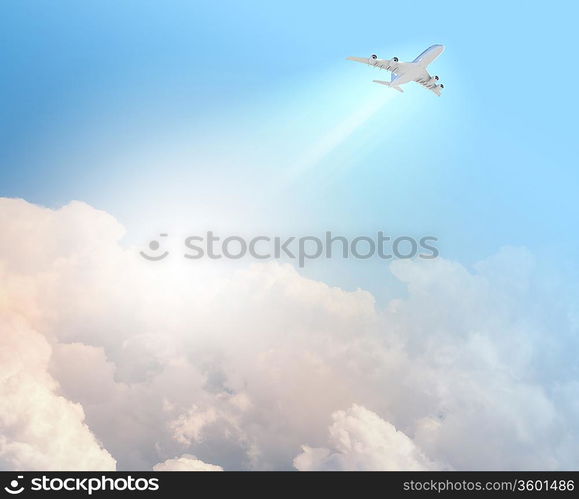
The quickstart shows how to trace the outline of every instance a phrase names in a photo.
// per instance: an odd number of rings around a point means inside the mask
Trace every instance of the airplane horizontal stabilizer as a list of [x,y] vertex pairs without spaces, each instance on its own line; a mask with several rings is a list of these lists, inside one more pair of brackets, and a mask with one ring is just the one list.
[[390,82],[378,80],[373,80],[373,82],[381,84],[387,86],[396,90],[402,93],[404,92],[403,89],[396,85],[392,85]]

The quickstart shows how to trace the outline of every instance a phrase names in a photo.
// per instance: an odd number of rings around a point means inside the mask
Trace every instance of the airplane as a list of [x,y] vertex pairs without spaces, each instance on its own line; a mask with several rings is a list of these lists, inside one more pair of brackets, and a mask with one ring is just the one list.
[[373,54],[368,58],[354,57],[348,57],[347,60],[359,62],[390,71],[392,73],[390,82],[379,80],[373,80],[373,82],[382,84],[403,93],[403,89],[399,86],[412,81],[416,82],[440,96],[444,87],[444,84],[438,84],[439,76],[431,76],[427,70],[428,65],[434,61],[445,49],[444,45],[436,44],[428,48],[411,62],[400,62],[397,56],[390,59],[379,59],[377,55]]

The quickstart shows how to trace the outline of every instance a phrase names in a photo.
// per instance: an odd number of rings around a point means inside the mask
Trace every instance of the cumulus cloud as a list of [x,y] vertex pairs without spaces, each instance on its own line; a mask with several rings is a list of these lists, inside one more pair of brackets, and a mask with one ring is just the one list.
[[505,249],[470,269],[451,261],[398,261],[390,269],[408,290],[404,297],[381,304],[367,291],[348,292],[301,276],[293,267],[272,262],[239,269],[223,269],[217,264],[174,259],[155,264],[138,257],[137,250],[119,244],[124,230],[112,216],[77,201],[54,211],[18,200],[0,199],[0,320],[1,332],[0,467],[12,469],[87,467],[124,469],[147,469],[185,454],[230,469],[293,469],[294,458],[297,467],[376,469],[442,466],[455,469],[571,469],[579,466],[579,383],[575,353],[579,344],[575,316],[545,284],[531,255],[525,249]]
[[329,429],[331,448],[313,448],[303,445],[303,452],[294,459],[294,466],[301,471],[325,470],[336,471],[355,471],[359,470],[378,471],[382,470],[391,471],[416,471],[437,470],[441,467],[430,461],[407,435],[399,431],[390,423],[382,419],[375,413],[361,406],[353,405],[350,409],[343,411],[336,411],[332,416],[333,422]]
[[55,470],[114,470],[116,463],[109,453],[103,449],[84,421],[85,417],[82,407],[59,395],[57,383],[47,371],[51,350],[50,345],[42,335],[32,329],[21,316],[12,313],[3,299],[0,303],[0,322],[2,326],[0,337],[0,469]]
[[180,457],[166,460],[162,463],[156,464],[153,468],[154,471],[223,471],[223,468],[217,465],[209,464],[204,462],[189,454],[185,454]]

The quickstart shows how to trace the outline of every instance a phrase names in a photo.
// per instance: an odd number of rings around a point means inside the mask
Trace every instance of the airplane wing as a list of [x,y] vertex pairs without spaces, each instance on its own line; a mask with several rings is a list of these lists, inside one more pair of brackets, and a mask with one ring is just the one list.
[[414,80],[426,89],[430,90],[437,95],[440,96],[442,92],[443,86],[442,84],[438,84],[435,78],[431,77],[431,75],[426,71],[424,71]]
[[347,60],[363,63],[380,69],[384,69],[392,72],[398,74],[404,73],[410,65],[409,63],[386,59],[380,59],[372,57],[368,57],[364,58],[360,57],[348,57]]

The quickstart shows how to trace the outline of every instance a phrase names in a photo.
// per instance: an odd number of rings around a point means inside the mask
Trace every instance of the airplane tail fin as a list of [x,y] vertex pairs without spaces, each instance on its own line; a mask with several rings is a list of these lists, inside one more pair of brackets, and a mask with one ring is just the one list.
[[378,80],[373,80],[373,82],[381,84],[394,89],[402,93],[404,92],[404,90],[398,86],[393,84],[390,82]]

